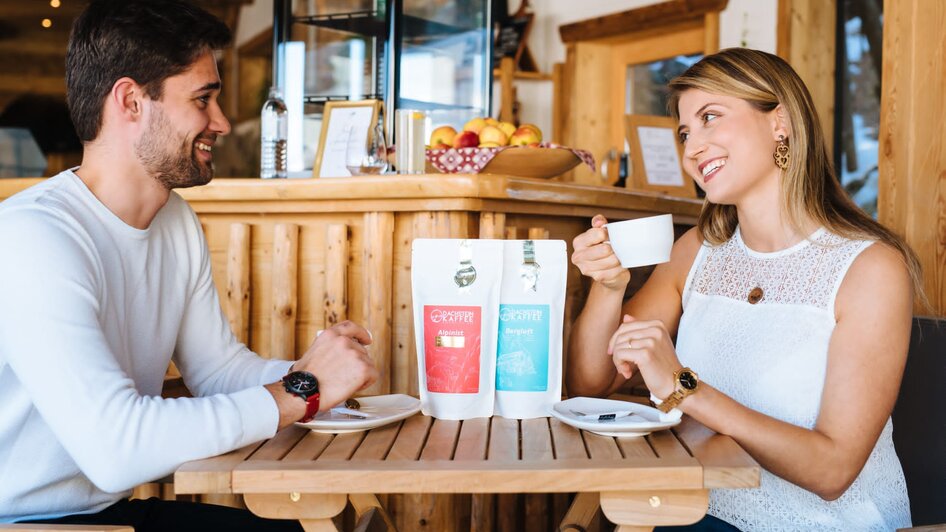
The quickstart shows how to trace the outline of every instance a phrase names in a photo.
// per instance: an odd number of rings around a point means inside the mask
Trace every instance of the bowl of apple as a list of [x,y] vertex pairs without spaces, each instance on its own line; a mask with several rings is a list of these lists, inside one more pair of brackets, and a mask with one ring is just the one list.
[[543,143],[542,132],[538,127],[530,124],[515,125],[490,118],[475,118],[466,123],[462,131],[458,132],[451,126],[440,126],[432,132],[427,153],[427,169],[429,173],[478,173],[540,178],[552,178],[572,169],[582,161],[576,150],[550,143]]

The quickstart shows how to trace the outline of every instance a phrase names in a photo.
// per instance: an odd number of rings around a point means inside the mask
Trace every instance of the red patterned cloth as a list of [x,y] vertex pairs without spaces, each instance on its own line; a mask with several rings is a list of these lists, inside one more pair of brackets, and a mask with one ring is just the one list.
[[[426,149],[426,161],[441,173],[480,173],[489,162],[500,152],[507,149],[529,149],[524,147],[508,146],[484,148],[475,147],[439,149]],[[542,143],[538,147],[565,149],[573,153],[593,171],[595,170],[595,162],[591,153],[585,150],[570,148],[553,143]]]

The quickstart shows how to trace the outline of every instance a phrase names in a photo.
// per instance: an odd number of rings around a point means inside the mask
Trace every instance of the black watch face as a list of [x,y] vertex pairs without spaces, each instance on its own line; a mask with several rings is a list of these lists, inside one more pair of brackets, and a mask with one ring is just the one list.
[[302,371],[295,371],[285,376],[284,381],[288,390],[294,393],[300,394],[308,396],[318,392],[318,382],[315,376],[308,372]]
[[685,371],[680,374],[678,379],[682,387],[688,390],[693,390],[697,388],[698,383],[697,379],[694,374],[688,371]]

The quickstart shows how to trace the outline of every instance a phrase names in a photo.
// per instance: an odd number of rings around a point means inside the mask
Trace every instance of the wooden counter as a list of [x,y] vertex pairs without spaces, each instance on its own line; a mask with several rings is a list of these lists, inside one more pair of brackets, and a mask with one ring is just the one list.
[[[374,335],[375,343],[370,349],[383,375],[382,380],[365,393],[418,393],[411,303],[410,252],[412,238],[548,238],[570,241],[589,226],[591,217],[598,212],[614,220],[672,212],[678,225],[694,225],[702,202],[626,190],[535,179],[492,175],[435,175],[276,180],[219,178],[206,186],[179,191],[201,218],[211,251],[213,272],[223,306],[237,335],[263,357],[298,358],[315,337],[316,331],[346,318],[364,324]],[[584,302],[584,287],[577,268],[570,266],[566,307],[566,330]],[[41,180],[37,179],[0,179],[0,200]]]

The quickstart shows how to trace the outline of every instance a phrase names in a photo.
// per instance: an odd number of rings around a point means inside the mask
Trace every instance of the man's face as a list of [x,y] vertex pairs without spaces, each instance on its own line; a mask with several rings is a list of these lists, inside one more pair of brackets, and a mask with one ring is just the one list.
[[224,116],[217,101],[220,90],[220,81],[215,61],[211,51],[206,51],[185,71],[164,81],[163,94],[161,100],[150,100],[147,127],[135,144],[135,152],[145,169],[167,189],[192,187],[208,183],[213,178],[212,149],[218,135],[226,135],[230,130],[230,124]]

